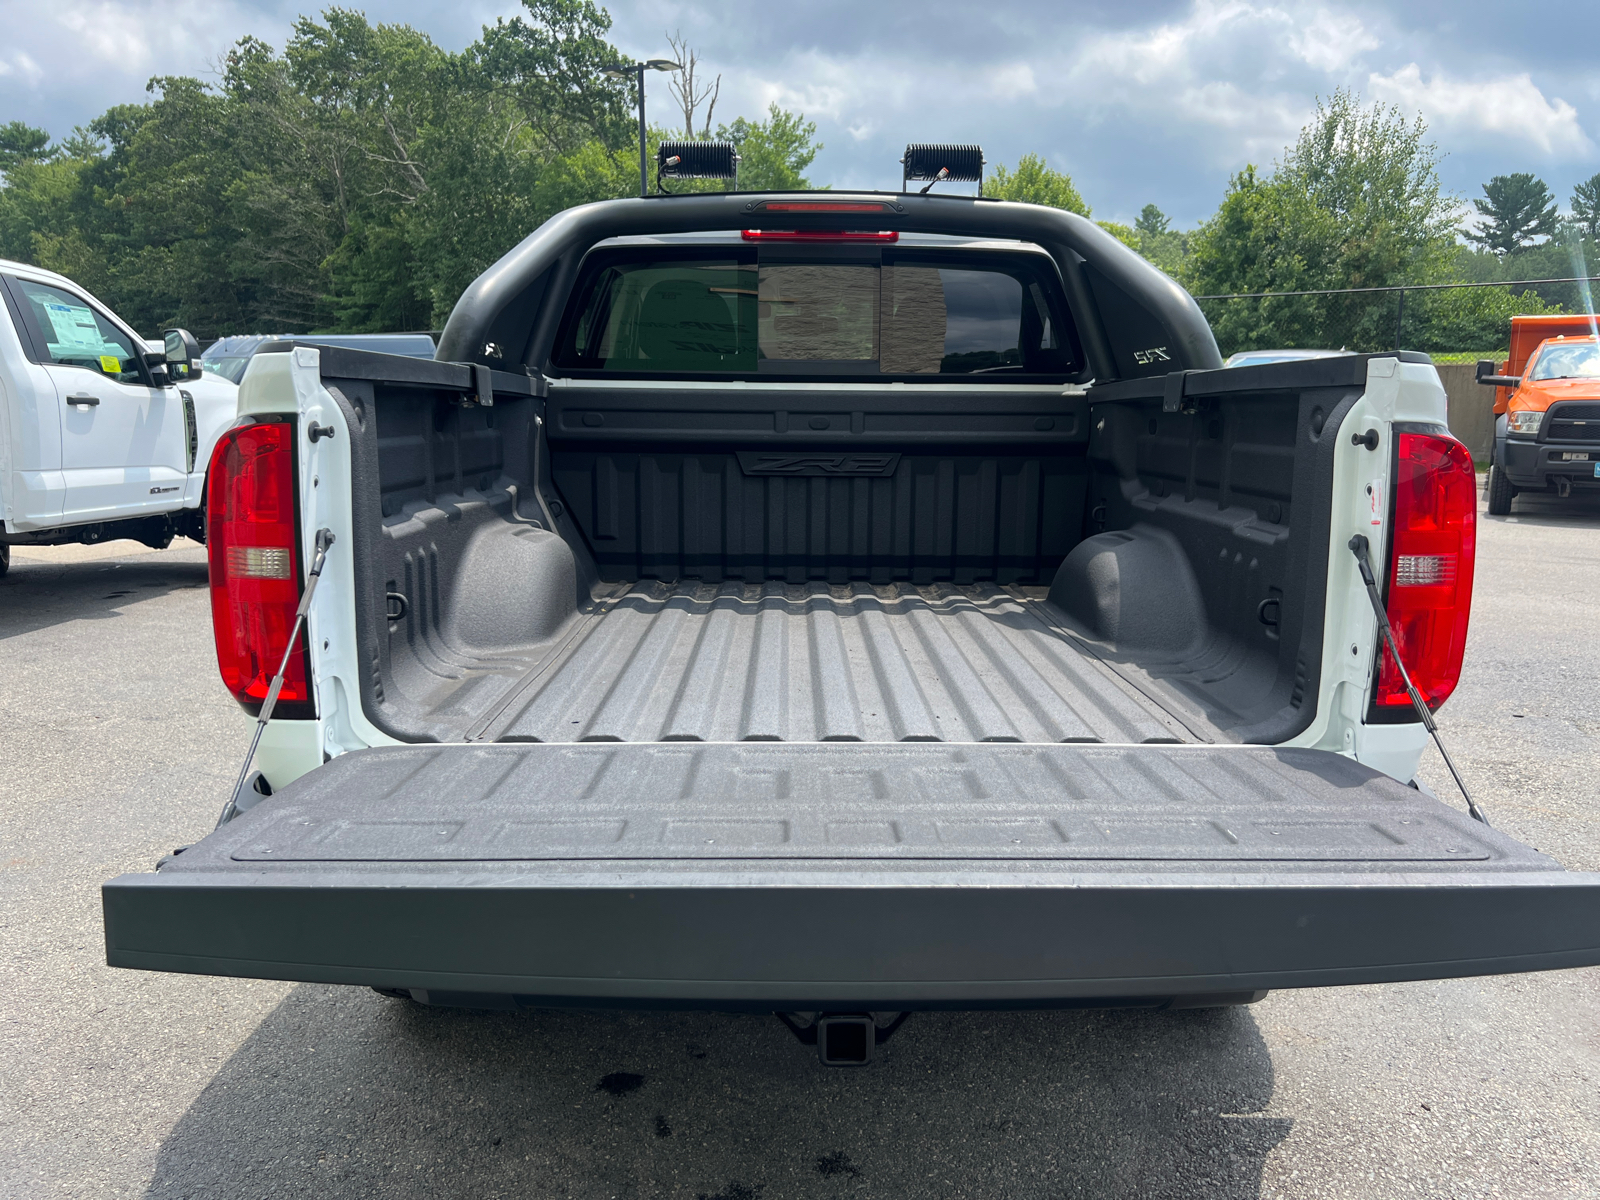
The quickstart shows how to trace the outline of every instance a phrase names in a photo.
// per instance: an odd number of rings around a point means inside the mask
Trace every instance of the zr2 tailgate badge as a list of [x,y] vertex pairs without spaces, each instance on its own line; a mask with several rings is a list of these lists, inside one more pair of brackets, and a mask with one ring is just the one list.
[[900,453],[813,453],[737,452],[742,472],[748,476],[862,476],[883,477],[892,476],[900,458]]

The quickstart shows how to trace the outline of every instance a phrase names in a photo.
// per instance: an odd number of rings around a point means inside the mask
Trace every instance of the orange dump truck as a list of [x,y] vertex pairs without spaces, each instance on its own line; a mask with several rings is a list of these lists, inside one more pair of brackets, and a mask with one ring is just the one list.
[[1594,318],[1584,315],[1514,316],[1508,358],[1497,370],[1490,359],[1477,363],[1478,382],[1496,387],[1494,448],[1488,483],[1488,511],[1495,515],[1509,514],[1512,498],[1521,492],[1554,490],[1564,498],[1575,488],[1600,488],[1600,340]]

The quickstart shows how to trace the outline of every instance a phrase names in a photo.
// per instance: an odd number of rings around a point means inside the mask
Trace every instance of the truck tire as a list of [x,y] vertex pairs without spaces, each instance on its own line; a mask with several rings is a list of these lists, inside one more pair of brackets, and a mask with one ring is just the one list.
[[0,577],[4,577],[9,570],[10,558],[10,546],[6,543],[0,543]]
[[1511,504],[1515,491],[1504,471],[1496,464],[1491,464],[1488,476],[1487,493],[1487,508],[1490,515],[1507,516],[1511,510]]

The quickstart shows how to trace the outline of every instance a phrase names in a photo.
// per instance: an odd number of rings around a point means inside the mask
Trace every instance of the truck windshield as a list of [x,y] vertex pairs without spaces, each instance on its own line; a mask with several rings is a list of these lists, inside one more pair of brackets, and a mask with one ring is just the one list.
[[250,356],[240,357],[233,356],[221,357],[204,356],[202,360],[202,368],[207,373],[224,378],[235,384],[239,383],[250,361]]
[[1048,274],[1032,263],[884,255],[883,262],[757,260],[753,254],[734,257],[610,258],[590,268],[577,290],[556,355],[557,366],[606,373],[772,374],[845,376],[1060,375],[1077,370],[1076,348]]
[[1532,378],[1536,380],[1548,380],[1569,378],[1600,379],[1600,345],[1593,343],[1580,343],[1571,345],[1547,346],[1542,350],[1532,372]]

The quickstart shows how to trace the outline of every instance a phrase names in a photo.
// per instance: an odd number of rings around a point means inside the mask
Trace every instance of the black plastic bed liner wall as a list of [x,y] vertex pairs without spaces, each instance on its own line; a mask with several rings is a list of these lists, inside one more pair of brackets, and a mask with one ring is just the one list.
[[469,739],[553,742],[607,741],[956,742],[1167,742],[1212,740],[1210,731],[1192,717],[1187,726],[1113,672],[1061,626],[1062,615],[1041,599],[994,587],[827,585],[641,584],[602,604],[561,656],[532,671],[469,733]]

